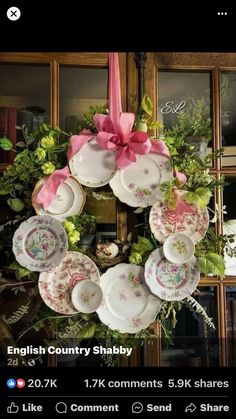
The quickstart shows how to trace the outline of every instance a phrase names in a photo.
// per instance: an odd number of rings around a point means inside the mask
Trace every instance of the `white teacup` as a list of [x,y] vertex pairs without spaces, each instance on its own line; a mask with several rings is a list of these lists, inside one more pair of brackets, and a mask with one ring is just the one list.
[[195,247],[195,246],[191,238],[185,234],[177,232],[168,236],[164,243],[163,248],[163,252],[165,257],[172,263],[177,264],[181,264],[189,262],[194,255]]
[[72,291],[71,297],[72,303],[76,309],[80,312],[85,313],[90,313],[94,312],[98,309],[102,302],[103,297],[103,293],[101,288],[99,284],[94,281],[90,280],[85,280],[76,284]]

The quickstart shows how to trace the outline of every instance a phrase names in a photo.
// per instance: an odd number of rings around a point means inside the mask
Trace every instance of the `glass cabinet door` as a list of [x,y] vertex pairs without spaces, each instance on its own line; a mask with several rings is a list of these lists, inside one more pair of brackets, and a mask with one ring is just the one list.
[[[7,136],[14,144],[23,137],[21,132],[16,130],[16,125],[20,126],[25,125],[30,133],[43,123],[50,123],[50,66],[46,64],[42,65],[29,64],[10,64],[0,63],[0,137]],[[5,152],[1,150],[0,155],[0,164],[9,164],[14,159],[15,152]]]
[[236,100],[234,92],[236,91],[236,71],[221,71],[221,82],[220,86],[221,90],[221,117],[222,145],[224,148],[223,166],[236,166]]
[[[170,341],[162,339],[162,345],[161,366],[188,366],[192,367],[201,366],[216,366],[219,362],[219,354],[217,333],[215,329],[211,328],[206,324],[201,316],[197,316],[195,312],[194,313],[187,309],[182,308],[180,312],[177,315],[177,323]],[[195,293],[194,297],[206,310],[210,318],[212,318],[215,326],[217,329],[217,291],[216,287],[204,287],[200,286],[198,292]]]
[[103,106],[107,107],[108,84],[108,70],[101,68],[86,68],[71,66],[60,66],[59,81],[59,124],[61,128],[67,132],[74,134],[77,133],[82,121],[83,114],[88,112],[90,106]]
[[236,366],[236,286],[227,286],[229,287],[225,287],[226,301],[226,333],[227,341],[226,339],[227,347],[227,365],[230,366]]
[[175,139],[182,138],[187,142],[196,146],[200,141],[205,144],[204,148],[207,150],[207,146],[211,145],[212,141],[212,122],[211,84],[211,73],[204,71],[188,71],[158,70],[158,121],[162,123],[164,127],[164,132],[165,136],[171,136]]
[[[64,65],[60,65],[59,72],[59,125],[61,129],[70,134],[78,134],[83,127],[85,113],[94,112],[94,108],[99,113],[104,113],[107,107],[108,93],[108,68],[93,68]],[[106,200],[102,199],[98,201],[95,197],[96,192],[93,194],[89,188],[84,211],[97,217],[97,240],[113,240],[117,238],[117,201],[114,197]],[[109,197],[110,190],[109,186],[105,186],[97,191],[98,194],[103,192]]]

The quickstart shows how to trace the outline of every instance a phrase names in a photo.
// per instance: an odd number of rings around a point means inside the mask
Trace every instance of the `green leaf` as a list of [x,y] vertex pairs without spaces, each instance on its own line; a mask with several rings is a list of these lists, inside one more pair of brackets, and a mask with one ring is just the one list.
[[152,116],[153,108],[153,104],[150,97],[149,96],[145,94],[143,98],[142,97],[141,105],[141,109],[146,113],[151,116]]
[[29,270],[23,267],[19,267],[18,271],[17,269],[17,274],[19,278],[22,278],[27,276],[31,274],[32,272]]
[[93,337],[96,329],[96,323],[91,323],[81,329],[78,333],[77,336],[77,338],[89,338]]
[[140,252],[143,253],[147,251],[149,251],[153,249],[153,245],[150,240],[144,237],[138,236],[138,244]]
[[1,138],[0,139],[0,146],[4,151],[8,151],[12,149],[13,145],[10,139],[5,136]]
[[137,208],[137,209],[133,211],[133,213],[138,214],[143,212],[144,210],[144,208],[141,207]]
[[207,206],[210,200],[210,198],[212,195],[211,191],[208,188],[204,187],[199,187],[194,191],[196,192],[189,192],[185,194],[183,198],[186,202],[190,204],[191,203],[198,205],[201,208],[203,208]]
[[27,145],[22,141],[18,142],[16,144],[17,147],[23,148]]
[[9,193],[11,189],[9,186],[8,190],[6,187],[6,189],[2,189],[1,187],[0,191],[0,195],[5,195],[9,194]]
[[7,204],[9,205],[12,210],[18,212],[23,210],[24,206],[24,202],[21,200],[17,198],[12,198],[14,199],[9,199],[7,200]]
[[153,122],[148,123],[148,128],[151,129],[156,129],[163,128],[163,124],[159,123],[161,122],[155,121],[151,121]]
[[225,272],[225,265],[223,257],[215,253],[207,253],[206,255],[199,258],[199,262],[200,270],[206,276],[210,274],[223,277]]

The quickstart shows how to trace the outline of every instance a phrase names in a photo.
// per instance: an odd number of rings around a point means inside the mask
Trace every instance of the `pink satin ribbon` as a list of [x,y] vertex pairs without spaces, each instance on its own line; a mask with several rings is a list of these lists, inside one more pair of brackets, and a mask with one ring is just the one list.
[[88,130],[84,130],[78,135],[74,135],[70,138],[69,143],[69,147],[67,151],[67,158],[69,162],[73,157],[94,135]]
[[98,133],[96,139],[97,143],[103,148],[110,150],[116,150],[116,164],[117,168],[121,169],[136,161],[135,153],[142,154],[148,153],[151,149],[152,144],[147,134],[140,131],[132,132],[135,116],[133,113],[120,113],[119,120],[116,124],[116,129],[110,116],[98,114],[94,115],[93,121]]
[[117,131],[120,120],[120,114],[122,113],[121,94],[120,72],[119,69],[119,53],[109,53],[108,60],[109,58],[109,97],[108,95],[109,101],[109,114],[114,126]]
[[57,190],[61,183],[65,182],[66,179],[71,175],[68,166],[67,166],[62,169],[59,169],[53,172],[47,179],[40,190],[37,194],[34,200],[35,203],[43,206],[44,210],[46,211],[55,197],[57,192]]
[[[169,150],[163,140],[151,141],[147,134],[141,131],[132,131],[134,123],[135,117],[134,113],[122,113],[119,62],[118,53],[109,53],[109,115],[95,114],[93,120],[95,126],[98,132],[96,139],[97,143],[103,148],[110,150],[114,149],[116,152],[116,167],[120,169],[124,168],[136,161],[136,154],[146,154],[150,152],[158,153],[169,157]],[[68,161],[77,153],[84,144],[92,138],[93,134],[89,132],[83,133],[72,136],[70,140],[70,145],[67,153]]]
[[98,144],[102,147],[110,150],[115,148],[116,152],[116,166],[118,169],[122,169],[128,166],[132,163],[136,161],[136,154],[144,155],[150,152],[160,153],[169,157],[169,150],[163,141],[158,141],[152,142],[146,133],[139,131],[132,131],[135,119],[135,115],[132,113],[122,113],[120,76],[119,65],[119,60],[118,53],[109,53],[109,116],[98,114],[94,115],[93,121],[98,133],[96,139]]
[[185,213],[189,213],[194,214],[195,212],[191,207],[191,206],[186,203],[179,195],[179,191],[175,188],[174,187],[173,192],[176,196],[176,205],[175,212],[179,219],[182,220],[184,216]]

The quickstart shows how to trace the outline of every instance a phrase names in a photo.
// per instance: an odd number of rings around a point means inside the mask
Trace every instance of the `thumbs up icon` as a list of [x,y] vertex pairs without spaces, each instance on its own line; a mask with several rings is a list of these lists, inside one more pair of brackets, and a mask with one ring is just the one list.
[[13,401],[10,406],[7,407],[7,413],[18,413],[19,409],[20,408],[16,405],[15,404]]

